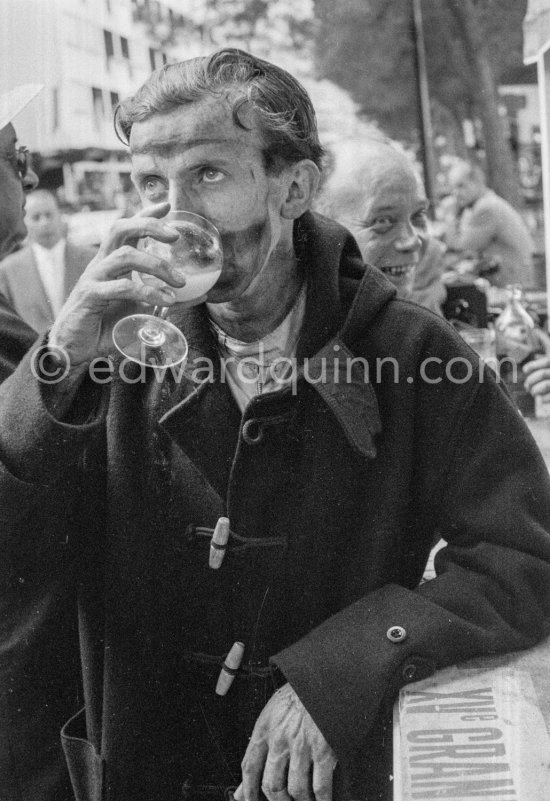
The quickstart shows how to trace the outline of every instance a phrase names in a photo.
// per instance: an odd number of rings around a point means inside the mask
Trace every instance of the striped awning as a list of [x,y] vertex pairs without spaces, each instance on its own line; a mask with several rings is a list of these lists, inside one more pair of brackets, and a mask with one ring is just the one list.
[[528,0],[527,11],[523,22],[524,44],[524,63],[529,64],[536,62],[539,56],[550,48],[550,0]]

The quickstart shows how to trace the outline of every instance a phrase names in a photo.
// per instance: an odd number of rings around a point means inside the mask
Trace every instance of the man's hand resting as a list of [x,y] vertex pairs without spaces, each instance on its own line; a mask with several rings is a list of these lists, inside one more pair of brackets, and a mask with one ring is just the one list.
[[332,779],[337,760],[332,750],[291,686],[285,683],[271,698],[261,713],[255,726],[242,765],[242,782],[233,795],[237,801],[257,801],[260,797],[260,788],[269,801],[332,801]]

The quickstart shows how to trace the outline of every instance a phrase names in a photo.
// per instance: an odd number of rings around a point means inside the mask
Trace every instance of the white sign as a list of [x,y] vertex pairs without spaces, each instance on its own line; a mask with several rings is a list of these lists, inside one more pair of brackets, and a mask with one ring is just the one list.
[[452,668],[441,671],[428,679],[403,688],[394,708],[394,801],[429,801],[433,799],[451,799],[461,801],[550,801],[550,741],[529,673],[506,667],[469,669]]

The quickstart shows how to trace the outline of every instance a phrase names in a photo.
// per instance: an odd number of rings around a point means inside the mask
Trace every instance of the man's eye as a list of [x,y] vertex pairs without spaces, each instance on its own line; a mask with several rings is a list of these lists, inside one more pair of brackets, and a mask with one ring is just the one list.
[[384,233],[389,230],[392,226],[394,221],[393,218],[383,215],[385,216],[380,216],[373,219],[369,226],[375,231],[379,233]]
[[151,194],[160,191],[162,188],[162,182],[158,178],[151,176],[144,179],[143,184],[143,188],[145,192]]
[[224,174],[219,170],[212,168],[205,167],[201,170],[200,174],[201,180],[205,183],[211,184],[220,182],[224,178]]

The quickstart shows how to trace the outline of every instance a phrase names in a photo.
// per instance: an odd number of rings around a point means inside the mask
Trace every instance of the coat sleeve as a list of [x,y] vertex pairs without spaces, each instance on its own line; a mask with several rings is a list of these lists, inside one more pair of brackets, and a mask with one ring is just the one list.
[[31,327],[24,322],[11,306],[8,299],[4,294],[4,289],[8,290],[8,285],[1,271],[0,274],[0,383],[13,373],[24,356],[36,340],[38,335]]
[[[58,550],[58,545],[67,541],[69,531],[75,532],[75,519],[71,519],[71,512],[78,504],[77,478],[84,454],[89,446],[94,443],[104,429],[105,403],[101,402],[93,414],[87,406],[87,422],[67,422],[56,420],[48,410],[45,400],[45,384],[38,379],[38,355],[42,346],[38,345],[30,350],[13,373],[0,385],[0,546],[2,557],[0,576],[0,591],[4,591],[15,577],[21,579],[31,570],[37,580],[41,571],[48,573],[45,566]],[[82,420],[76,413],[74,420]]]
[[[463,412],[445,451],[440,485],[426,503],[440,499],[434,527],[448,543],[435,557],[436,578],[412,590],[394,583],[385,585],[334,615],[295,644],[272,658],[296,691],[344,765],[352,766],[365,756],[370,730],[379,716],[389,710],[401,686],[426,677],[436,670],[474,656],[502,653],[532,646],[549,631],[550,603],[550,483],[545,464],[529,432],[509,400],[494,382],[480,383]],[[387,635],[394,626],[402,636],[394,641]]]

